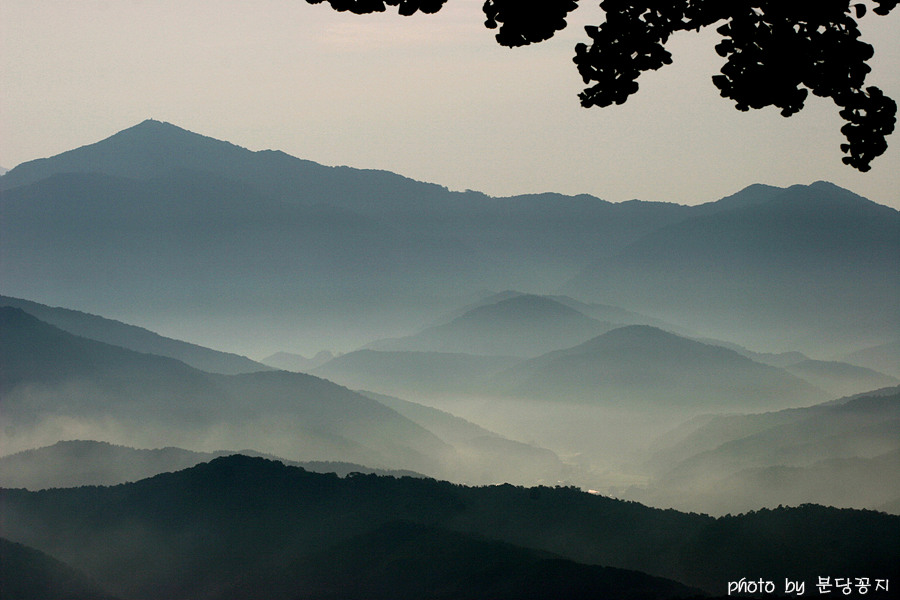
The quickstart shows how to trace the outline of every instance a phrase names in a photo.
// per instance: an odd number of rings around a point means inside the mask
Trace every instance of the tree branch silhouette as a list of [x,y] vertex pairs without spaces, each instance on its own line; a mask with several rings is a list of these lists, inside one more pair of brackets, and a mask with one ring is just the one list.
[[[718,24],[716,31],[723,37],[715,49],[726,61],[719,74],[712,77],[713,85],[741,111],[776,106],[786,118],[802,109],[810,91],[817,96],[832,98],[846,124],[840,129],[847,141],[841,145],[844,163],[864,172],[870,169],[872,160],[887,151],[886,137],[895,130],[897,104],[877,87],[864,85],[871,68],[866,62],[874,55],[874,48],[860,39],[858,21],[867,14],[869,5],[875,14],[886,15],[898,5],[896,0],[799,0],[604,0],[599,4],[606,17],[601,25],[584,27],[590,42],[576,44],[574,60],[586,87],[578,96],[583,107],[620,105],[639,89],[637,78],[645,71],[659,69],[673,60],[665,45],[676,31],[695,31]],[[516,47],[545,41],[567,26],[566,17],[578,7],[578,0],[485,0],[483,7],[488,28],[497,30],[496,39],[503,46]],[[361,14],[386,11],[386,6],[397,6],[399,14],[436,13],[447,0],[327,0],[335,10]],[[326,0],[307,0],[312,5]]]

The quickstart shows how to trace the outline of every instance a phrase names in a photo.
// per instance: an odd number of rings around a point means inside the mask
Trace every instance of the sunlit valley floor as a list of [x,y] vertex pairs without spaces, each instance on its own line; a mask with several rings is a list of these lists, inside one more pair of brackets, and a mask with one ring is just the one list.
[[[805,580],[810,594],[819,576],[866,578],[899,585],[900,487],[900,213],[825,182],[782,189],[758,184],[718,201],[692,207],[547,194],[507,198],[453,192],[388,173],[324,167],[276,152],[253,152],[150,120],[94,145],[18,167],[0,177],[0,284],[0,472],[2,523],[0,596],[108,598],[680,598],[725,595],[728,583],[744,577]],[[890,591],[872,587],[867,597],[890,597]]]

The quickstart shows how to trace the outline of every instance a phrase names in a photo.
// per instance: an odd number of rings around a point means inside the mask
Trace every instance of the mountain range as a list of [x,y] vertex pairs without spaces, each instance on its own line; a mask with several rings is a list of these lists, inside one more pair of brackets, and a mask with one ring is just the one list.
[[900,492],[900,388],[892,387],[814,406],[756,414],[716,415],[684,425],[659,441],[649,465],[655,477],[646,490],[632,489],[626,496],[657,505],[688,507],[718,514],[766,506],[811,503],[895,511]]
[[794,348],[832,348],[847,351],[865,339],[895,340],[900,324],[895,306],[900,284],[900,212],[872,202],[830,183],[818,182],[810,186],[795,186],[775,192],[767,201],[750,203],[668,225],[587,267],[565,287],[571,293],[653,314],[698,330],[725,332],[725,339],[746,339],[754,345],[765,342]]
[[725,348],[695,342],[650,326],[630,325],[605,333],[574,347],[549,353],[514,366],[500,374],[497,379],[504,390],[517,395],[588,402],[641,404],[656,402],[664,407],[681,406],[703,406],[756,408],[802,404],[822,397],[823,393],[802,380],[774,367],[760,364]]
[[44,322],[72,334],[139,352],[158,355],[176,359],[198,369],[214,373],[229,374],[247,373],[268,370],[266,365],[235,354],[217,351],[197,345],[159,335],[149,330],[84,312],[57,307],[51,307],[22,299],[0,296],[0,305],[18,308]]
[[[558,480],[565,467],[551,451],[510,441],[482,430],[456,449],[426,428],[434,419],[409,418],[383,403],[311,375],[268,370],[232,375],[203,372],[173,358],[135,351],[65,332],[15,307],[0,307],[0,365],[0,392],[3,396],[5,447],[27,449],[37,443],[49,444],[74,436],[152,447],[176,445],[208,452],[227,447],[248,448],[305,461],[345,461],[379,468],[404,469],[471,482]],[[406,402],[404,412],[416,411]],[[453,416],[444,414],[444,426]],[[416,416],[429,411],[422,406]]]
[[388,172],[324,166],[271,150],[255,152],[151,119],[89,146],[19,166],[0,176],[0,513],[0,597],[143,599],[340,598],[687,598],[730,594],[729,583],[742,578],[805,581],[810,592],[819,577],[897,578],[900,492],[900,370],[900,213],[826,182],[782,188],[757,184],[717,201],[692,206],[545,193],[501,198],[419,182]]
[[484,289],[521,289],[548,295],[566,289],[581,302],[617,306],[707,336],[735,341],[763,350],[786,346],[821,359],[895,341],[900,333],[890,300],[898,295],[897,249],[900,213],[826,183],[784,188],[756,185],[721,200],[694,206],[635,201],[613,204],[594,197],[547,194],[492,198],[476,192],[455,192],[390,173],[319,165],[275,151],[254,152],[156,121],[145,121],[105,140],[52,157],[19,165],[0,178],[0,252],[3,256],[2,294],[106,315],[199,342],[208,347],[237,348],[246,355],[267,356],[276,351],[315,353],[325,349],[346,351],[380,338],[402,337],[461,305],[473,302]]
[[429,327],[413,335],[398,339],[378,341],[368,345],[370,349],[384,350],[422,351],[484,355],[517,356],[535,356],[574,345],[614,328],[614,324],[596,320],[552,298],[536,295],[522,294],[472,308],[448,323]]
[[[522,294],[502,294],[479,303],[444,323],[432,325],[410,336],[373,342],[364,349],[335,357],[312,372],[351,387],[418,397],[456,395],[499,395],[567,401],[615,404],[637,408],[655,403],[665,407],[704,407],[717,410],[783,407],[821,401],[831,394],[810,384],[801,377],[808,372],[830,390],[868,390],[895,382],[890,376],[847,364],[814,362],[799,353],[784,363],[796,373],[751,359],[752,353],[733,350],[716,343],[695,341],[649,325],[624,325],[594,320],[557,298]],[[621,310],[622,317],[639,317]]]
[[749,569],[780,583],[786,577],[812,582],[821,573],[896,579],[898,560],[895,540],[900,533],[900,517],[868,511],[842,510],[813,506],[768,510],[717,519],[604,498],[566,487],[462,486],[426,479],[359,475],[341,479],[258,458],[233,456],[120,486],[29,491],[5,489],[0,497],[7,538],[58,559],[86,574],[115,595],[128,598],[198,598],[391,597],[391,590],[400,597],[558,597],[559,590],[583,590],[574,597],[668,598],[695,595],[698,588],[720,595]]
[[286,465],[301,467],[311,472],[332,473],[343,476],[353,473],[425,477],[412,471],[376,469],[359,464],[331,461],[290,461],[246,449],[239,452],[230,451],[200,452],[174,447],[139,449],[92,440],[68,440],[58,442],[50,446],[35,448],[0,457],[0,487],[36,490],[101,485],[110,486],[147,478],[162,473],[182,470],[219,457],[240,454],[246,456],[258,456],[279,461]]

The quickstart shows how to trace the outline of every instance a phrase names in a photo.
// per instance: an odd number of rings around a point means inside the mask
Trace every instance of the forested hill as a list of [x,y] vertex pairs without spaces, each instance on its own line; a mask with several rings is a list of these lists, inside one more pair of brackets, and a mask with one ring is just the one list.
[[[246,583],[267,581],[276,599],[315,589],[316,582],[297,582],[286,565],[309,565],[336,548],[378,543],[397,522],[413,523],[411,536],[422,527],[434,528],[443,548],[504,542],[511,572],[523,567],[523,554],[510,546],[550,553],[565,561],[572,573],[580,571],[571,561],[639,571],[724,595],[727,582],[743,577],[805,580],[810,587],[819,575],[897,579],[900,569],[900,517],[869,511],[844,510],[808,505],[719,518],[648,508],[642,505],[588,494],[573,488],[495,486],[473,488],[427,479],[357,475],[342,479],[259,458],[232,456],[131,484],[40,491],[4,490],[0,500],[8,538],[38,549],[90,575],[113,594],[136,598],[240,598]],[[453,572],[461,579],[478,574],[477,553],[447,551],[456,563]],[[387,564],[378,576],[405,582],[420,575],[403,567],[413,560],[408,553],[403,560]],[[347,561],[333,563],[330,578],[344,568],[349,579],[354,575],[353,553],[336,552]],[[348,597],[332,590],[317,597]],[[427,564],[449,568],[436,559]],[[636,597],[673,597],[649,594]]]

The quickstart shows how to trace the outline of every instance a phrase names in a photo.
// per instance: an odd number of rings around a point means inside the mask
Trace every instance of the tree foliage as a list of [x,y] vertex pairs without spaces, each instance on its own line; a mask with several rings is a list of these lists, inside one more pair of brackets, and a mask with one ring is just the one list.
[[[590,42],[576,44],[574,61],[587,87],[578,95],[584,107],[622,104],[637,90],[640,73],[672,63],[672,56],[665,46],[673,33],[715,26],[722,37],[715,50],[726,60],[719,74],[711,78],[723,97],[733,100],[738,111],[776,106],[786,118],[802,109],[809,93],[833,99],[846,123],[841,129],[846,139],[843,162],[862,171],[868,171],[872,160],[887,150],[886,138],[895,127],[897,104],[877,87],[864,85],[874,47],[861,40],[858,22],[870,11],[884,16],[897,6],[896,0],[801,0],[602,0],[599,7],[606,13],[603,24],[584,28]],[[515,47],[544,41],[566,27],[568,14],[578,7],[578,0],[484,0],[485,26],[497,30],[496,39],[502,46]],[[327,0],[333,9],[360,14],[385,11],[387,6],[397,6],[400,14],[433,13],[441,9],[446,0]],[[312,5],[326,0],[307,0]]]

